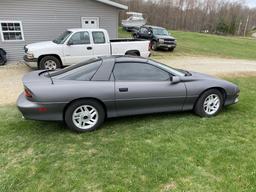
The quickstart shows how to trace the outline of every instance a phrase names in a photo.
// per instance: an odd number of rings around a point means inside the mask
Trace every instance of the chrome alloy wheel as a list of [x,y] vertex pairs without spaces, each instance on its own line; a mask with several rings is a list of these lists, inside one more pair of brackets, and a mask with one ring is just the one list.
[[48,60],[44,63],[45,69],[52,70],[56,70],[57,69],[57,65],[55,61],[51,60]]
[[204,104],[204,110],[207,115],[213,115],[219,111],[221,102],[219,96],[216,94],[212,94],[210,95],[205,99]]
[[79,106],[73,113],[72,118],[72,122],[73,120],[74,125],[80,129],[84,129],[85,130],[90,129],[96,125],[98,121],[99,117],[98,111],[93,106],[87,105],[82,105],[84,106]]

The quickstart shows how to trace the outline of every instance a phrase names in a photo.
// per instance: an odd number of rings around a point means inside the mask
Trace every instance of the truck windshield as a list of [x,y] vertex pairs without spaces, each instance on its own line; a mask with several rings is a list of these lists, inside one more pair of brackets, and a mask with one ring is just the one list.
[[165,29],[159,28],[153,28],[153,34],[155,35],[168,36],[169,36],[169,32]]
[[52,41],[55,43],[58,44],[63,44],[66,40],[71,34],[73,32],[69,31],[66,31],[62,33],[59,37]]

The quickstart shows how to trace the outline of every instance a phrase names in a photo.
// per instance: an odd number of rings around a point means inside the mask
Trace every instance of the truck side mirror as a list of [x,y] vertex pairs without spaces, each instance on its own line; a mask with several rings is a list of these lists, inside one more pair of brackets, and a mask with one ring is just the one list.
[[74,44],[72,40],[69,40],[67,44],[69,46],[73,45]]

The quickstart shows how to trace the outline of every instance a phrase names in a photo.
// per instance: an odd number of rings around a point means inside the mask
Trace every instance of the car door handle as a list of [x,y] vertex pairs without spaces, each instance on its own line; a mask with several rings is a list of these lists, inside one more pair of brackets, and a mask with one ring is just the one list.
[[92,50],[94,48],[90,47],[87,47],[87,50]]
[[128,92],[128,88],[119,88],[119,92]]

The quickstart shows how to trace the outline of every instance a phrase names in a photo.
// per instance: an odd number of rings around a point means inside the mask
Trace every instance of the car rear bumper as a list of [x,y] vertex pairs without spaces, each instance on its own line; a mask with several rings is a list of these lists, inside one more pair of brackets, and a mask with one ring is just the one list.
[[22,114],[25,119],[37,120],[46,121],[63,121],[63,112],[66,105],[66,103],[39,103],[30,101],[25,97],[23,93],[21,93],[17,101],[17,106],[19,110]]

